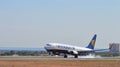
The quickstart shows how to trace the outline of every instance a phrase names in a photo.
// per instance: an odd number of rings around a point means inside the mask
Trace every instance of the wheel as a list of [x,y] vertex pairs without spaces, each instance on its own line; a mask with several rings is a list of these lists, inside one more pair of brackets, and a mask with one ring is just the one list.
[[64,57],[65,58],[69,57],[65,54]]
[[73,56],[76,58],[78,58],[78,55]]

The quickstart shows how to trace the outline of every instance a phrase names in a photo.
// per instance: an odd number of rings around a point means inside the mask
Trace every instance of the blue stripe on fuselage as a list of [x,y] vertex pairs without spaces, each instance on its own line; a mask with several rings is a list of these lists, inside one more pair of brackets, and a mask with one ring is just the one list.
[[51,49],[47,49],[48,52],[54,52],[65,53],[69,53],[68,50],[63,50]]
[[63,48],[67,50],[75,50],[75,48],[74,47],[64,46],[59,45],[56,47],[61,48]]

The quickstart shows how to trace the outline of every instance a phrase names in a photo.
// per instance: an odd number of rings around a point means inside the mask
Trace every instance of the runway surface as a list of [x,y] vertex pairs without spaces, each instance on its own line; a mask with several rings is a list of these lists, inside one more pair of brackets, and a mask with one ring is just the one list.
[[72,58],[74,57],[67,58],[52,56],[0,56],[0,67],[119,67],[120,65],[120,59],[119,57],[113,58],[109,58],[111,57],[107,58]]
[[74,58],[75,57],[64,58],[60,56],[0,56],[0,60],[120,60],[120,57],[86,57],[88,58],[84,57]]

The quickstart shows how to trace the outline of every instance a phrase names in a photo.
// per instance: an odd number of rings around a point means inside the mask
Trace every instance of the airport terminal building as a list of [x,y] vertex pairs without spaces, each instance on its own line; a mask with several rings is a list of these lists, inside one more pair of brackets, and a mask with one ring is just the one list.
[[111,43],[109,44],[110,52],[120,52],[120,43]]

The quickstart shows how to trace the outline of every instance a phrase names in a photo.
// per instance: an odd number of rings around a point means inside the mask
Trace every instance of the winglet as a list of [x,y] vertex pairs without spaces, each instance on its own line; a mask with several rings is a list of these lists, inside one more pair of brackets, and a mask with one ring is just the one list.
[[93,49],[94,49],[95,44],[97,35],[95,34],[94,36],[86,48]]

